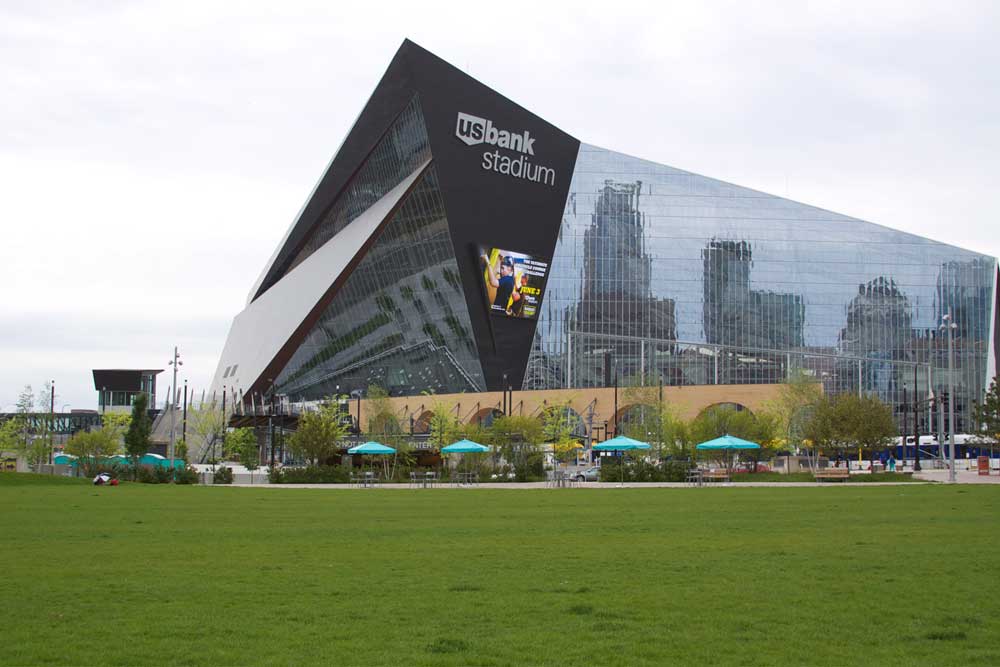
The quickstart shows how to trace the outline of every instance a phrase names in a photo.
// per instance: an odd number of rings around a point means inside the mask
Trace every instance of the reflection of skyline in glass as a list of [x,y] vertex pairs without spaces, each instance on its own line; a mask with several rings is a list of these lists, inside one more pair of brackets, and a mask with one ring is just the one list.
[[[791,359],[787,354],[729,354],[716,358],[696,343],[828,356],[800,362],[802,367],[823,377],[828,390],[844,390],[857,375],[857,364],[834,364],[836,357],[861,358],[868,391],[897,392],[915,382],[903,362],[933,363],[937,370],[947,366],[938,329],[941,314],[950,307],[966,341],[957,348],[962,412],[981,391],[986,372],[995,262],[993,258],[796,202],[592,146],[582,144],[572,180],[528,372],[533,388],[592,385],[606,380],[608,363],[624,375],[641,364],[647,373],[659,372],[667,383],[782,381]],[[631,313],[625,304],[636,304],[647,294],[658,303],[670,303],[669,335],[652,335],[649,312]],[[638,339],[667,339],[679,342],[656,350],[639,344]],[[612,361],[587,351],[601,349],[602,345],[619,357]],[[635,339],[629,349],[608,341],[625,336]],[[615,226],[621,231],[604,241],[605,229]],[[919,376],[920,391],[925,392],[926,375]],[[884,400],[898,400],[897,394],[884,393]],[[841,367],[856,370],[838,377]]]

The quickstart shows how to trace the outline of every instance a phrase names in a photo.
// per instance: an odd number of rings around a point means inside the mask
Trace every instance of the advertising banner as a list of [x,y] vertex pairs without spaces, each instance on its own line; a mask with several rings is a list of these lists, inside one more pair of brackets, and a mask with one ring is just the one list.
[[545,287],[549,262],[528,254],[497,248],[480,247],[480,260],[482,264],[486,300],[491,314],[504,317],[536,320]]

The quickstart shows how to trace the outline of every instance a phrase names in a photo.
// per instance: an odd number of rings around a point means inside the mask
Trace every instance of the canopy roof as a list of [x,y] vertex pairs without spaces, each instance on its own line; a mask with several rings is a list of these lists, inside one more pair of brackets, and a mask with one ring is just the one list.
[[702,450],[719,450],[742,449],[760,449],[760,445],[734,436],[726,435],[697,445],[695,449]]
[[397,451],[393,448],[373,441],[369,441],[365,443],[348,449],[348,454],[393,454]]
[[490,451],[490,447],[465,439],[463,439],[441,449],[441,453],[473,453],[486,452]]
[[624,436],[618,436],[594,446],[593,449],[597,451],[618,451],[641,450],[650,449],[650,445]]

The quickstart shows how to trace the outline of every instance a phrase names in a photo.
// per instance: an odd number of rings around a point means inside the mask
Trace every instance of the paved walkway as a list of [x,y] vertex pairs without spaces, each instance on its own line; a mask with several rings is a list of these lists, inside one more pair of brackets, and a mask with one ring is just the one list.
[[[716,483],[706,484],[703,488],[785,487],[842,487],[855,488],[873,486],[910,486],[915,482],[874,482],[861,484],[857,483],[775,482],[741,482],[737,483]],[[441,489],[550,489],[554,487],[545,482],[536,482],[520,483],[484,483],[477,485],[464,485],[460,486],[449,483],[439,484],[432,488]],[[247,484],[215,485],[220,486],[251,488],[318,489],[334,489],[353,490],[359,487],[346,484],[274,484],[262,483],[253,485]],[[651,483],[626,483],[623,488],[693,488],[691,484],[683,483],[649,482]],[[585,482],[570,488],[585,489],[609,489],[622,488],[620,484],[603,482]],[[408,483],[399,484],[380,484],[377,489],[414,489]]]
[[[981,476],[975,471],[958,470],[956,474],[956,479],[957,483],[966,484],[1000,484],[1000,476],[995,473],[989,476]],[[930,470],[923,470],[919,473],[915,473],[915,477],[923,480],[948,483],[948,471],[941,469],[932,469]]]

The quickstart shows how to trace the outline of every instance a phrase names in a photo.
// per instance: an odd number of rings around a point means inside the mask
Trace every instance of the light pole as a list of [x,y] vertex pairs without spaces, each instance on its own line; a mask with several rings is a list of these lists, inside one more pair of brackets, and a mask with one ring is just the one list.
[[175,447],[176,400],[175,395],[177,391],[177,377],[178,367],[183,364],[179,356],[178,349],[175,345],[172,361],[168,363],[173,367],[173,382],[171,390],[170,403],[170,427],[169,450],[169,464],[172,471],[174,463]]
[[947,334],[948,358],[948,424],[949,446],[949,481],[953,483],[956,481],[955,458],[954,404],[954,379],[953,375],[954,367],[953,336],[953,330],[958,327],[952,320],[951,310],[942,317],[943,322],[941,328],[945,329]]

